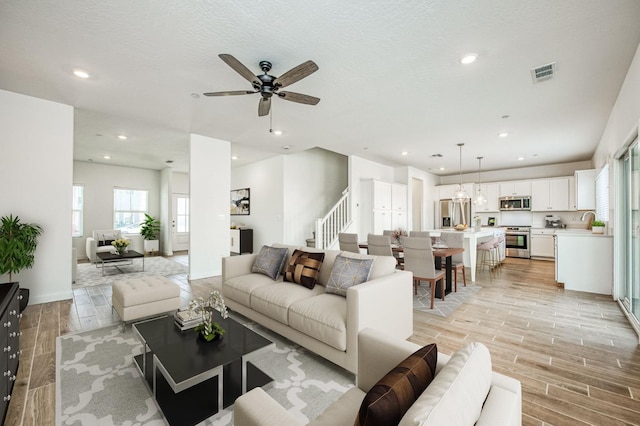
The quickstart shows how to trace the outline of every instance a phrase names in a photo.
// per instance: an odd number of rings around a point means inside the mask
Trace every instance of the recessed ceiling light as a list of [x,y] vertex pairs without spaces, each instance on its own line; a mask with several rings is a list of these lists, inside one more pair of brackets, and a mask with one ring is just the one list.
[[195,99],[199,98],[201,96],[197,93],[191,93],[191,95],[190,96]]
[[444,167],[440,167],[439,169],[440,171],[444,171],[446,169]]
[[522,161],[526,158],[522,156],[521,156],[517,158],[518,161]]
[[404,156],[408,155],[408,152],[407,151],[403,151],[402,150],[401,155]]
[[282,135],[282,131],[280,130],[274,130],[273,133],[278,136],[281,135]]
[[477,58],[478,55],[474,53],[472,54],[468,54],[461,58],[460,62],[463,64],[470,64],[474,62]]
[[87,72],[79,69],[75,69],[72,73],[78,77],[85,79],[89,78],[90,76]]
[[111,157],[108,155],[103,156],[104,159],[109,160]]
[[233,160],[237,160],[239,158],[235,155],[234,155],[230,158]]
[[125,135],[118,135],[118,138],[122,140],[126,140],[129,138]]
[[282,147],[284,150],[289,150],[291,147],[288,145],[286,145]]
[[509,134],[508,132],[502,132],[497,135],[501,138],[506,138]]

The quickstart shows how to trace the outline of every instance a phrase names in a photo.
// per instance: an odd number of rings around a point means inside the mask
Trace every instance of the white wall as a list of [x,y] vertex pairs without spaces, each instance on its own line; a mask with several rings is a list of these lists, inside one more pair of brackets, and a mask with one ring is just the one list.
[[87,237],[91,236],[94,229],[113,229],[113,189],[118,187],[132,189],[149,191],[149,214],[160,219],[160,171],[154,170],[116,166],[87,162],[73,161],[73,184],[84,186],[84,212],[83,237],[73,238],[73,247],[77,248],[79,258],[87,258],[85,246]]
[[[71,208],[73,141],[73,108],[70,106],[0,90],[0,183],[0,217],[11,214],[19,216],[23,222],[40,224],[44,230],[37,247],[34,266],[13,276],[13,280],[20,282],[21,286],[31,290],[30,303],[33,304],[72,298],[71,263]],[[8,282],[8,275],[0,277],[0,282]]]
[[433,174],[411,167],[402,167],[395,170],[395,181],[399,183],[403,183],[407,185],[408,191],[407,224],[408,223],[407,231],[413,230],[413,196],[413,178],[418,179],[423,181],[423,196],[422,217],[423,229],[435,229],[434,222],[435,203],[436,199],[435,186],[439,184],[440,178]]
[[[562,163],[556,164],[508,169],[495,171],[481,171],[481,182],[484,183],[498,181],[521,180],[543,178],[565,176],[573,176],[576,170],[585,170],[594,168],[591,161],[582,161],[580,162]],[[460,180],[460,174],[442,176],[440,179],[440,184],[457,184]],[[462,173],[462,179],[464,183],[476,183],[478,180],[478,172]]]
[[221,275],[222,258],[230,255],[230,221],[229,217],[230,185],[230,143],[222,140],[191,134],[189,146],[190,168],[190,237],[189,260],[189,279],[196,279]]
[[160,210],[159,214],[160,226],[160,233],[159,237],[160,241],[160,252],[166,256],[170,256],[173,254],[172,243],[172,219],[173,221],[172,201],[173,173],[171,169],[167,167],[160,171],[159,193],[160,203]]
[[284,219],[283,223],[284,229],[283,243],[305,246],[307,239],[312,237],[315,226],[315,220],[323,217],[335,204],[342,196],[342,192],[348,185],[348,160],[346,156],[322,149],[316,148],[297,153],[284,156]]
[[173,193],[184,194],[188,194],[189,190],[189,174],[177,172],[172,172],[172,187]]

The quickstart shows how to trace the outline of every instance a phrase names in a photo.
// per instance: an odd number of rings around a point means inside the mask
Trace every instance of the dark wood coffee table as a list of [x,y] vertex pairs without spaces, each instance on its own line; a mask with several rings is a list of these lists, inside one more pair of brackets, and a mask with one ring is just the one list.
[[105,252],[101,252],[97,253],[97,257],[101,260],[102,265],[102,275],[105,276],[105,266],[112,266],[119,270],[122,274],[127,272],[118,267],[124,265],[129,265],[133,264],[133,259],[142,258],[142,271],[144,271],[144,254],[131,250],[130,250],[119,256],[117,253]]
[[219,315],[216,321],[227,331],[219,341],[205,342],[199,340],[197,334],[193,329],[180,331],[174,323],[173,315],[133,324],[133,331],[144,344],[144,354],[136,356],[134,360],[160,408],[170,425],[194,425],[234,403],[237,397],[258,386],[263,386],[272,381],[270,377],[250,363],[264,352],[270,350],[275,344],[231,318],[223,319]]

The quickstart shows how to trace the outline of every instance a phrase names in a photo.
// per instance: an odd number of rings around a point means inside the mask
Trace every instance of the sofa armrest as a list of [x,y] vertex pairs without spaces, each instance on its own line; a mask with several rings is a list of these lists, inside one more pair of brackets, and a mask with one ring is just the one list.
[[257,253],[252,254],[247,254],[236,256],[222,257],[222,282],[223,286],[227,279],[252,273],[252,267],[256,257],[257,257]]
[[347,368],[355,371],[357,359],[358,332],[364,328],[371,328],[394,336],[398,339],[405,339],[413,335],[413,294],[412,273],[405,271],[399,271],[352,287],[347,290],[347,352],[353,352],[352,365]]
[[97,244],[97,240],[91,237],[86,238],[86,252],[87,258],[91,261],[89,262],[95,263],[97,260],[96,252]]
[[365,328],[360,331],[358,335],[358,360],[357,385],[362,391],[367,392],[386,374],[399,363],[421,347],[421,346],[406,340],[402,340],[395,336],[370,328]]
[[519,380],[503,375],[499,373],[493,372],[491,386],[486,400],[483,406],[480,416],[475,426],[505,425],[506,426],[520,426],[522,423],[522,406],[521,383]]
[[305,424],[297,420],[297,419],[268,395],[262,388],[257,387],[236,399],[234,405],[234,422],[236,425],[251,426],[274,426],[291,425],[293,426]]

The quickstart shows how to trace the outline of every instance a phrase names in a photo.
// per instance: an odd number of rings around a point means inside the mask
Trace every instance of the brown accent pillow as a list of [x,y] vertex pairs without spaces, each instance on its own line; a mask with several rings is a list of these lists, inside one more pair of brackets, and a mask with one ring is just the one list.
[[302,285],[310,289],[314,287],[317,281],[324,258],[324,253],[315,253],[307,252],[296,249],[292,255],[290,261],[285,270],[284,277],[285,281],[297,283]]
[[418,350],[408,357],[395,367],[371,388],[364,398],[355,421],[355,426],[378,426],[397,425],[408,410],[431,382],[435,375],[437,360],[437,345],[433,343]]

